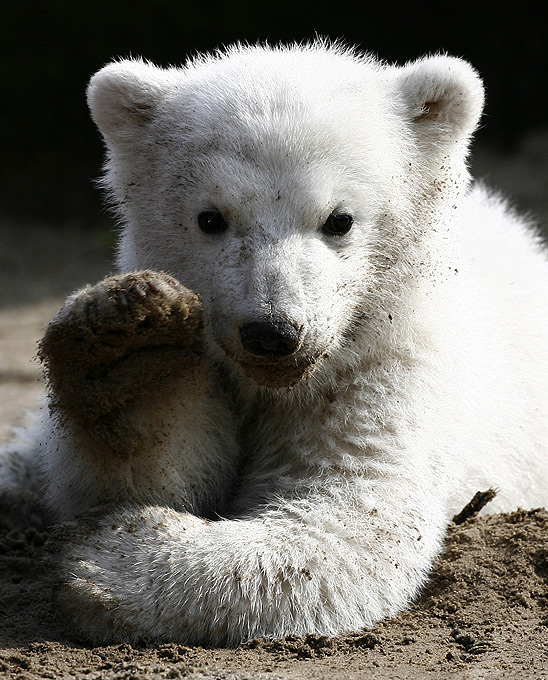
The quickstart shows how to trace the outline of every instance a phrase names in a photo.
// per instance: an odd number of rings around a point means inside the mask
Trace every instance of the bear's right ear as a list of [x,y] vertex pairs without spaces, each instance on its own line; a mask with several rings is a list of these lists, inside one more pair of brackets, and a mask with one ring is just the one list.
[[419,141],[426,151],[440,151],[444,153],[455,147],[461,147],[467,144],[479,121],[483,109],[484,95],[483,85],[480,78],[471,65],[462,59],[442,55],[425,58],[410,63],[398,70],[398,85],[408,111],[408,116]]
[[170,72],[140,60],[124,60],[109,64],[96,73],[91,79],[87,91],[87,99],[92,117],[107,142],[115,144],[133,138],[136,131],[154,118],[157,107],[164,97],[171,80],[169,76]]

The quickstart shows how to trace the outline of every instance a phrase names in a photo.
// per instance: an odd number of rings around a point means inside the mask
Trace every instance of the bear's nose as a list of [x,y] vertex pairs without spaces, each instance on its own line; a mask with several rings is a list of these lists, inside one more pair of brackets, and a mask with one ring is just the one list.
[[300,342],[300,331],[293,324],[281,319],[273,318],[266,321],[256,321],[247,323],[241,326],[239,330],[242,346],[250,353],[256,356],[277,358],[290,355],[298,349]]

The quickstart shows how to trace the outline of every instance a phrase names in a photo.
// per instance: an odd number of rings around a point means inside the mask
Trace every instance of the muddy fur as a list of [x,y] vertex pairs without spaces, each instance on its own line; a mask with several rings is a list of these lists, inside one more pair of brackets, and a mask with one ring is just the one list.
[[65,419],[113,451],[128,453],[132,447],[141,448],[143,444],[133,423],[124,414],[141,401],[153,400],[156,390],[167,390],[178,381],[191,378],[193,369],[200,361],[203,353],[202,330],[202,304],[198,297],[168,275],[145,271],[108,277],[96,285],[79,292],[76,305],[70,299],[50,323],[39,345],[38,355],[45,368],[50,398],[50,406],[59,418]]

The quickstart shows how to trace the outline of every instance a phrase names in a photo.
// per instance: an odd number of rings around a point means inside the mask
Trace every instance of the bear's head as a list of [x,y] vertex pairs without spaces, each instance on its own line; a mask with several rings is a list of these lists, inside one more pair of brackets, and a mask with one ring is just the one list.
[[468,181],[465,164],[468,142],[480,116],[483,102],[482,82],[467,62],[444,56],[428,57],[398,69],[341,49],[319,45],[286,48],[238,47],[212,57],[199,57],[182,69],[163,69],[139,60],[116,61],[99,71],[89,83],[88,98],[92,114],[105,140],[108,153],[105,183],[123,224],[118,257],[121,270],[150,269],[167,271],[202,296],[206,310],[208,338],[213,351],[239,367],[259,385],[277,387],[293,385],[330,355],[370,352],[386,341],[391,310],[416,278],[416,265],[427,268],[438,224],[448,220]]

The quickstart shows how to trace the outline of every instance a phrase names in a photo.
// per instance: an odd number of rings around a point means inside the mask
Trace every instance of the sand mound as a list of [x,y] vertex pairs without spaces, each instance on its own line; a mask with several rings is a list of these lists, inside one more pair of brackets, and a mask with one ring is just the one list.
[[21,529],[6,527],[0,529],[0,677],[22,679],[73,677],[96,679],[162,678],[231,679],[296,678],[362,678],[370,672],[377,678],[434,678],[493,677],[548,678],[548,511],[532,510],[472,519],[450,529],[444,554],[438,561],[430,583],[421,600],[402,615],[371,630],[337,638],[317,636],[291,637],[276,641],[254,640],[235,650],[206,649],[173,644],[150,648],[134,648],[128,645],[99,648],[82,647],[75,643],[56,615],[51,600],[49,563],[46,550],[47,534],[33,528]]

